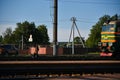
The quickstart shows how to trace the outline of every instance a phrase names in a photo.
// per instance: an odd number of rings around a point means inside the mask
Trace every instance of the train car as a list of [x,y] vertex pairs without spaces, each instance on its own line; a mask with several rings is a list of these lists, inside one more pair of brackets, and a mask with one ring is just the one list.
[[120,20],[116,20],[118,21],[111,21],[107,23],[104,23],[102,27],[101,36],[101,47],[100,45],[101,49],[100,47],[101,51],[100,56],[113,56],[120,55]]

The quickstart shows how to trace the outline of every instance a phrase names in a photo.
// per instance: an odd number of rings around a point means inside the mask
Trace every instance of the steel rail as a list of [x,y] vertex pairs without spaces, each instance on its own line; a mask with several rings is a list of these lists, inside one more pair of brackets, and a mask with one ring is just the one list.
[[72,60],[74,61],[0,61],[0,65],[5,64],[97,64],[97,63],[101,64],[106,63],[107,64],[111,63],[116,64],[116,63],[120,64],[120,61],[118,60],[93,60],[89,61],[91,60],[87,60],[83,61],[85,60],[76,61]]
[[87,73],[120,73],[120,61],[114,60],[99,60],[97,61],[0,61],[0,75],[20,75],[35,74],[65,74],[63,73],[68,74],[74,74],[78,73],[76,74]]

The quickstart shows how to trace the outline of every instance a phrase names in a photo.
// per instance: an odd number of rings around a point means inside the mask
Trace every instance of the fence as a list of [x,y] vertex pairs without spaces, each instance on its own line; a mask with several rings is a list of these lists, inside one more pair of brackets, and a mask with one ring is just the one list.
[[[74,50],[74,54],[82,54],[95,52],[99,52],[99,49],[97,48],[75,48]],[[38,54],[41,55],[53,55],[53,48],[51,47],[40,47],[38,51]],[[65,48],[59,47],[58,50],[57,54],[60,55],[65,55],[63,54],[68,55],[72,54],[72,48]]]
[[[97,48],[74,48],[74,54],[82,54],[95,52],[99,52],[101,51]],[[72,48],[63,48],[63,54],[72,54]]]

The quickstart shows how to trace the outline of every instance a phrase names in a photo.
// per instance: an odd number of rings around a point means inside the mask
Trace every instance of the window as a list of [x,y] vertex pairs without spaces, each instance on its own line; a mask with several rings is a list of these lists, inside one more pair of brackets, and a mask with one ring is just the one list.
[[114,25],[112,24],[108,25],[104,25],[102,28],[102,31],[105,32],[113,32],[114,30]]
[[118,26],[117,31],[120,32],[120,27],[119,28]]

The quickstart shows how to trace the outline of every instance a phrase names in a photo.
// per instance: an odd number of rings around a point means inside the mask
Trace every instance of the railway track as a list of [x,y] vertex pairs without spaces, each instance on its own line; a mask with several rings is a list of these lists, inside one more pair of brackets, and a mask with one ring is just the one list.
[[24,76],[18,75],[14,77],[7,77],[9,76],[5,77],[1,77],[0,80],[120,80],[120,74],[115,74],[117,73],[113,74],[91,74],[93,75],[89,74],[82,74],[84,75],[76,74],[72,74],[72,76],[70,76],[65,74],[59,75],[61,76],[57,75],[49,75],[51,76],[43,75],[38,75],[37,77],[34,75]]
[[40,75],[49,75],[47,76],[56,74],[58,75],[65,74],[69,74],[71,76],[73,74],[93,74],[102,73],[100,74],[109,73],[113,74],[116,73],[120,73],[120,61],[118,60],[95,60],[91,61],[87,60],[86,61],[82,60],[76,61],[72,60],[74,61],[0,61],[0,76],[13,76],[13,78],[18,75],[26,75],[24,76],[33,75],[37,76]]
[[26,55],[28,56],[24,55],[23,56],[19,55],[17,56],[13,55],[9,56],[11,55],[7,56],[4,56],[0,55],[0,61],[32,61],[36,60],[41,61],[64,61],[62,60],[67,61],[74,60],[78,61],[79,60],[120,60],[120,57],[119,59],[120,56],[115,57],[101,57],[98,55],[93,54],[95,55],[89,55],[85,54],[87,55],[69,55],[57,56],[53,56],[45,55],[47,56],[43,55],[38,56]]

